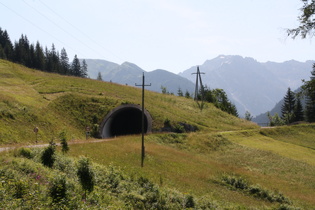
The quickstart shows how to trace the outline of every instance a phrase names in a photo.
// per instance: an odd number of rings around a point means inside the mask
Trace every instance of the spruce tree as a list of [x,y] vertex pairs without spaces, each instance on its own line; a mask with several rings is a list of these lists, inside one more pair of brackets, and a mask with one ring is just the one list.
[[77,55],[75,55],[71,65],[71,75],[79,77],[81,77],[81,67],[79,59],[78,60]]
[[59,53],[60,52],[56,51],[55,46],[53,43],[52,46],[51,50],[49,54],[49,58],[51,62],[52,67],[51,65],[51,69],[53,73],[54,72],[60,73],[59,57]]
[[38,41],[37,42],[35,47],[35,51],[34,68],[40,70],[42,70],[42,72],[45,68],[45,56],[43,50],[43,49]]
[[102,81],[103,81],[102,77],[101,72],[98,72],[97,80]]
[[178,89],[177,95],[181,97],[183,96],[183,93],[180,87]]
[[304,116],[303,107],[301,101],[299,97],[297,97],[296,103],[295,105],[294,112],[295,120],[293,121],[297,122],[300,121],[304,121]]
[[81,73],[80,77],[87,78],[88,74],[87,64],[85,60],[86,59],[83,59],[81,67]]
[[69,73],[70,69],[69,59],[66,51],[64,47],[61,51],[60,56],[60,73],[66,75],[68,75],[70,72]]
[[309,81],[305,81],[303,86],[302,87],[305,93],[306,98],[305,115],[308,122],[315,122],[315,64],[313,64],[313,69],[311,73],[311,80]]
[[281,108],[282,118],[288,124],[293,122],[295,118],[294,115],[295,99],[295,93],[291,91],[290,87],[289,87],[286,94],[284,98],[284,103]]

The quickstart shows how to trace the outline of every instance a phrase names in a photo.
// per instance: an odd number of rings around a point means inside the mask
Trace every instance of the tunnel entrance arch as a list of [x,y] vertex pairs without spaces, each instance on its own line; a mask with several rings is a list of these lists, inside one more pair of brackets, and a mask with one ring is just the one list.
[[[142,109],[140,105],[130,104],[125,104],[127,105],[122,105],[112,110],[104,119],[100,126],[100,132],[101,138],[109,138],[123,135],[140,134],[142,131]],[[145,133],[150,133],[152,129],[152,119],[148,111],[144,109],[144,127]]]

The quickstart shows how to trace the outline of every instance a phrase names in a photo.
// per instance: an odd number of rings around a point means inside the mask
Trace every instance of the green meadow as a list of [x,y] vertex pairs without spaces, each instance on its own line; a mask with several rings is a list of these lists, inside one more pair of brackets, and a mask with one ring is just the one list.
[[[153,133],[145,136],[145,154],[144,167],[140,167],[141,143],[141,135],[123,136],[103,141],[95,139],[85,140],[85,127],[100,123],[113,108],[126,103],[141,104],[141,90],[135,87],[41,72],[2,60],[0,60],[0,147],[21,147],[0,154],[0,209],[107,209],[315,209],[315,124],[304,124],[271,128],[261,128],[255,124],[235,117],[221,111],[209,104],[201,111],[192,99],[146,91],[146,107],[153,119]],[[35,145],[34,127],[39,127],[38,144],[47,144],[50,140],[60,144],[59,135],[64,130],[70,149],[65,155],[61,151],[61,147],[57,146],[53,167],[43,166],[41,159],[46,148],[22,148],[28,146]],[[77,173],[80,161],[88,157],[95,178],[93,190],[85,197]],[[175,126],[181,121],[197,127],[199,131],[188,133],[165,133],[159,132],[166,120]]]

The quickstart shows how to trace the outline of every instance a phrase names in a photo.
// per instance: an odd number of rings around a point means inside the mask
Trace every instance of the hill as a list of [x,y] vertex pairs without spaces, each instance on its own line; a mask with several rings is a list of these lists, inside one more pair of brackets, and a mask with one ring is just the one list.
[[91,78],[97,78],[98,72],[100,72],[103,80],[109,82],[109,81],[120,84],[133,86],[137,83],[141,81],[142,74],[145,73],[146,81],[152,85],[146,89],[157,92],[161,92],[161,86],[166,87],[168,92],[176,94],[179,88],[185,93],[186,90],[191,93],[194,92],[194,84],[187,79],[175,74],[168,71],[159,69],[152,71],[148,72],[142,69],[133,63],[127,62],[122,63],[121,65],[110,62],[103,60],[85,59],[88,65],[88,72]]
[[[58,146],[52,167],[43,166],[41,159],[44,153],[42,148],[23,148],[0,154],[0,208],[6,209],[24,207],[28,209],[66,208],[83,209],[115,208],[120,209],[133,208],[164,209],[311,209],[315,204],[314,180],[315,166],[315,140],[314,124],[307,124],[263,129],[254,124],[232,116],[220,111],[211,104],[206,104],[206,108],[201,112],[191,99],[146,91],[146,108],[152,116],[154,133],[145,136],[145,149],[146,153],[144,167],[140,168],[140,135],[134,135],[117,137],[105,142],[84,140],[87,144],[70,144],[70,150],[67,155],[62,154]],[[39,144],[47,142],[53,139],[58,143],[60,131],[65,131],[68,142],[75,143],[77,139],[85,139],[85,127],[102,121],[107,114],[116,107],[128,103],[139,104],[141,100],[141,89],[123,85],[41,72],[0,59],[0,132],[0,144],[12,146],[34,144],[35,135],[32,128],[39,127]],[[94,189],[85,197],[77,173],[81,161],[86,160],[83,156],[87,157],[95,178]],[[175,126],[184,123],[198,127],[199,131],[187,133],[161,133],[160,130],[167,122]]]
[[[204,84],[211,88],[219,88],[224,89],[231,101],[235,104],[240,115],[243,116],[246,111],[248,111],[255,116],[272,109],[278,101],[282,99],[288,87],[294,90],[300,87],[302,83],[302,79],[309,79],[311,68],[314,61],[300,62],[292,60],[281,63],[271,62],[261,63],[252,58],[246,57],[227,55],[221,55],[213,59],[205,61],[200,67],[200,71],[205,72],[202,76]],[[178,74],[193,82],[196,78],[191,73],[196,71],[196,67],[194,66]]]
[[[78,78],[46,73],[26,68],[20,65],[14,64],[1,59],[0,68],[0,73],[1,77],[0,86],[0,118],[2,119],[0,123],[0,144],[10,144],[20,142],[34,142],[35,136],[33,132],[34,127],[39,127],[39,131],[38,135],[39,141],[47,142],[57,137],[62,130],[66,130],[72,135],[71,139],[83,138],[87,126],[91,127],[95,124],[100,124],[107,114],[116,107],[122,104],[141,104],[141,89],[135,87],[87,79]],[[180,122],[185,122],[197,127],[200,130],[231,130],[240,129],[244,127],[255,127],[254,125],[220,111],[211,104],[202,112],[198,109],[193,100],[146,91],[146,108],[152,116],[153,120],[153,130],[159,131],[164,125],[164,121],[167,120],[175,126]],[[137,83],[141,83],[141,78],[138,79]]]

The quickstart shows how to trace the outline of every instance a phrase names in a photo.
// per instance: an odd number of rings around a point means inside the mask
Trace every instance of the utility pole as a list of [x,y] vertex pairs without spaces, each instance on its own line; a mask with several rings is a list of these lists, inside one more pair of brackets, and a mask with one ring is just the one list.
[[144,160],[145,156],[145,152],[144,139],[144,131],[145,133],[144,128],[144,87],[147,86],[151,86],[151,83],[148,85],[145,84],[145,79],[144,74],[143,72],[142,80],[142,84],[140,85],[135,84],[135,86],[142,86],[142,138],[141,155],[141,167],[143,167]]
[[[200,109],[202,110],[203,106],[204,98],[204,88],[202,83],[201,74],[205,74],[204,72],[200,72],[199,67],[198,65],[197,67],[197,71],[196,73],[192,73],[192,74],[196,74],[195,94],[194,99],[197,103]],[[200,82],[201,90],[201,105],[199,104],[198,99],[198,94],[199,90],[198,85],[198,81]]]

